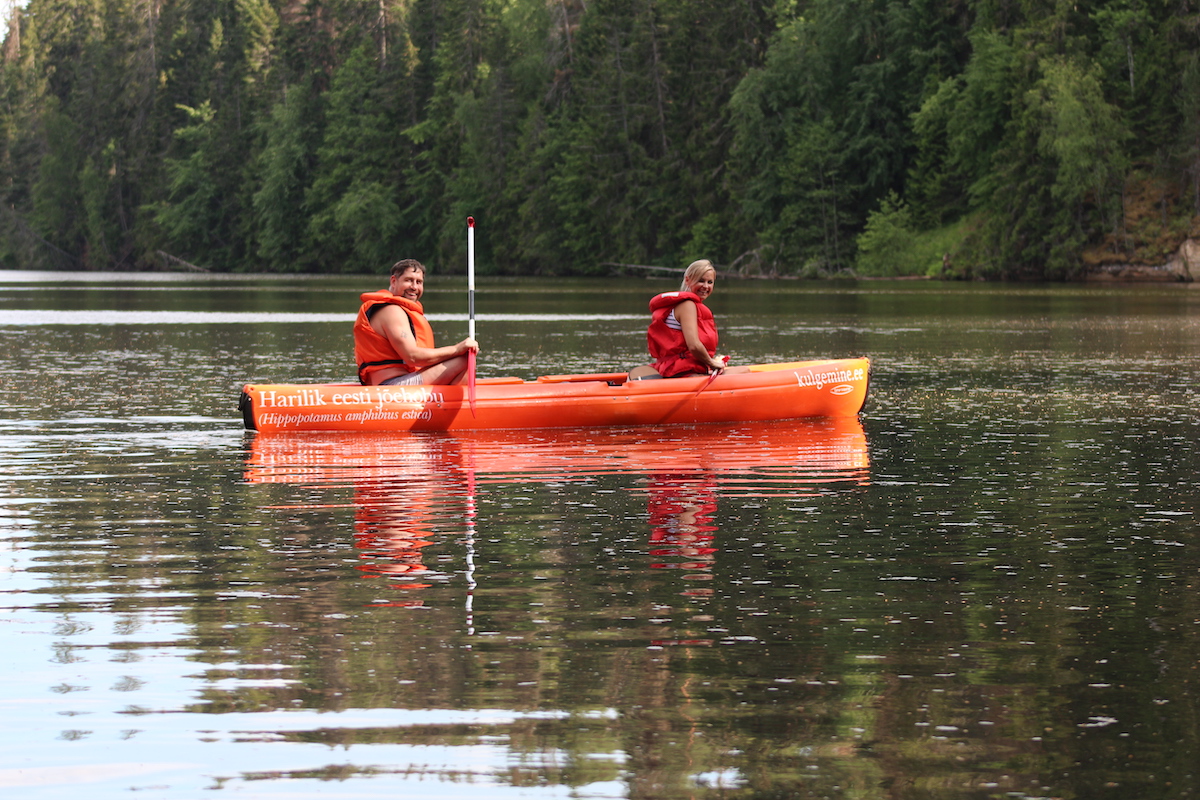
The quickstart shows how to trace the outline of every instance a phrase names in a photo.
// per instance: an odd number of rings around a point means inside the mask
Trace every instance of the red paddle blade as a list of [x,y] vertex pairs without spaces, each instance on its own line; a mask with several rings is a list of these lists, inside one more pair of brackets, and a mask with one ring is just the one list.
[[472,350],[468,352],[467,386],[468,390],[468,400],[473,419],[476,415],[476,352]]

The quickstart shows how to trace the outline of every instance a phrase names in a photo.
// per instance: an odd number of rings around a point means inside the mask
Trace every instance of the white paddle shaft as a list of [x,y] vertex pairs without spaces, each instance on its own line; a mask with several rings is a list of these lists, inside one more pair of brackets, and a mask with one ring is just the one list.
[[474,247],[474,217],[467,217],[468,231],[468,312],[469,316],[468,325],[468,337],[475,338],[475,310],[474,306],[475,296],[475,270]]

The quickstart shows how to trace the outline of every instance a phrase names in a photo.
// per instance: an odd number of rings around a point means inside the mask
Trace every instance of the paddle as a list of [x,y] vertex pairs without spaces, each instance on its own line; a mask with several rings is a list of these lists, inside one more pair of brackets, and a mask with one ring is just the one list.
[[[474,273],[474,218],[468,215],[467,219],[468,231],[468,311],[469,315],[468,330],[468,336],[473,339],[475,335],[475,322],[474,299],[475,288]],[[469,407],[474,418],[476,415],[476,353],[473,349],[468,354],[467,382]]]

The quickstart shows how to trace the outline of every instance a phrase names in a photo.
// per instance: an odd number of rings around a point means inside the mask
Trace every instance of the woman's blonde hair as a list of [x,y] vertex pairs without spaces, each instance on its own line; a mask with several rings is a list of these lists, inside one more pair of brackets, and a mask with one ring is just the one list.
[[709,270],[713,270],[715,275],[715,268],[710,260],[706,259],[701,259],[693,262],[686,268],[681,285],[680,291],[691,291],[689,287],[691,282],[695,281],[705,272]]

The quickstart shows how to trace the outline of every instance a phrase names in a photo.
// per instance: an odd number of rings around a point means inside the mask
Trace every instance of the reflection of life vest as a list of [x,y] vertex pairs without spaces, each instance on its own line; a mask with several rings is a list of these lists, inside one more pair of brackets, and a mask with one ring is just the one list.
[[666,378],[687,372],[708,373],[708,366],[698,361],[691,353],[687,346],[680,324],[674,314],[675,306],[686,300],[692,300],[696,306],[699,338],[710,355],[716,355],[718,336],[712,312],[697,295],[691,292],[676,291],[659,294],[650,300],[652,318],[647,333],[648,348],[656,370]]
[[[361,557],[366,563],[358,566],[361,571],[371,574],[387,576],[402,575],[427,571],[428,567],[422,564],[420,549],[432,543],[425,539],[426,532],[405,529],[404,525],[398,522],[403,512],[390,512],[377,509],[361,508],[356,527],[355,543],[363,551]],[[369,522],[366,518],[371,516],[378,518]]]
[[379,306],[386,304],[397,305],[407,313],[417,346],[432,348],[434,344],[433,332],[423,313],[423,307],[419,302],[395,295],[387,290],[361,294],[362,304],[353,327],[356,360],[360,383],[369,384],[369,375],[381,369],[398,367],[411,373],[417,370],[417,366],[406,363],[395,350],[387,338],[375,331],[370,324],[370,314]]
[[665,562],[650,564],[653,569],[666,569],[710,570],[717,548],[711,545],[718,527],[709,520],[717,507],[709,475],[685,475],[655,475],[649,487],[650,555],[672,559]]
[[[412,473],[384,478],[377,477],[355,481],[354,504],[354,540],[360,562],[356,567],[364,576],[384,578],[394,589],[424,589],[430,585],[424,582],[439,574],[423,563],[422,550],[433,542],[432,529],[436,513],[435,498],[440,494],[435,481],[413,479]],[[438,474],[439,468],[435,460],[422,453],[425,457],[410,459],[413,473]],[[397,602],[398,605],[410,605],[417,601]]]

